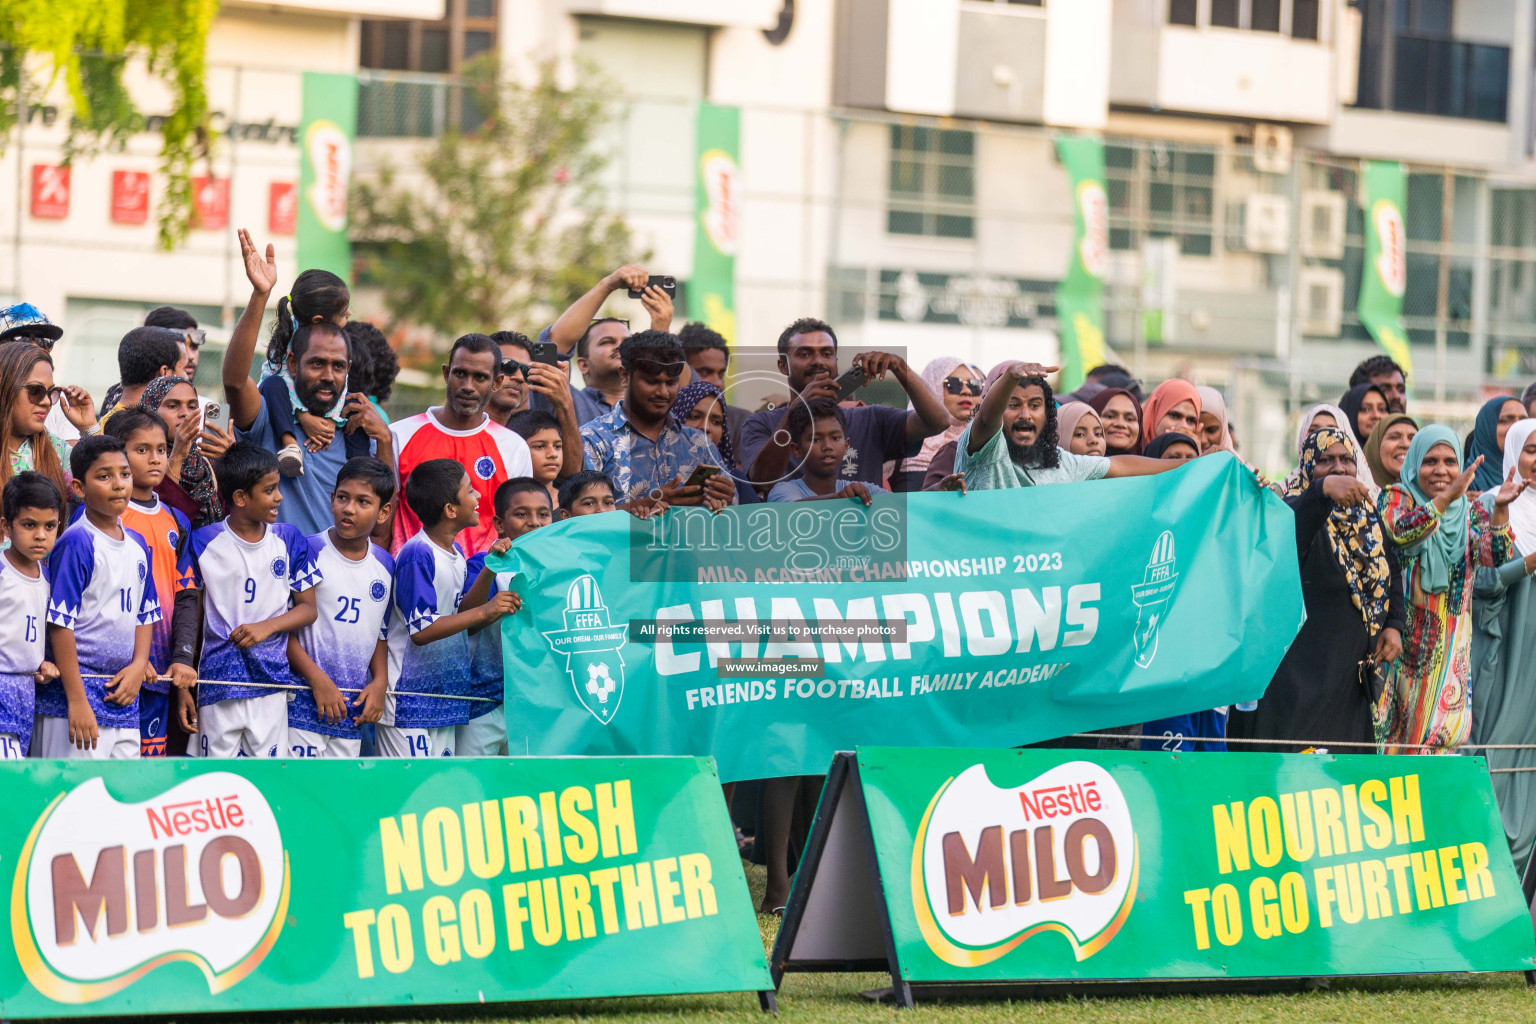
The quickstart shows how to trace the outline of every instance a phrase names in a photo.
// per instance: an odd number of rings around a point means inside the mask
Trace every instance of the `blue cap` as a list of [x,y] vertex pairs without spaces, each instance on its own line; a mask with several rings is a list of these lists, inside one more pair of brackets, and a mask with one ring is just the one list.
[[62,329],[53,323],[40,311],[34,306],[28,303],[17,303],[0,310],[0,342],[18,337],[34,337],[57,342],[62,336]]

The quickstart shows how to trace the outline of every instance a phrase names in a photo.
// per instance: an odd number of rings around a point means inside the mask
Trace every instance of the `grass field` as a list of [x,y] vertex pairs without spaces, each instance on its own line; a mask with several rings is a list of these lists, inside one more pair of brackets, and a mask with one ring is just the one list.
[[[996,1020],[1072,1024],[1234,1024],[1338,1022],[1342,1024],[1383,1024],[1400,1021],[1431,1024],[1513,1024],[1536,1020],[1536,989],[1527,989],[1522,973],[1348,980],[1310,991],[1253,995],[1172,996],[1025,1001],[975,1000],[919,1003],[917,1010],[907,1011],[871,1002],[860,993],[889,985],[888,975],[788,975],[779,993],[779,1016],[789,1024],[881,1022],[885,1024],[979,1024]],[[724,995],[527,1004],[521,1006],[442,1008],[430,1015],[403,1009],[367,1013],[368,1020],[470,1022],[536,1021],[542,1024],[591,1021],[600,1024],[758,1024],[771,1019],[758,1010],[755,995]],[[775,917],[758,917],[765,947],[770,948],[779,923]],[[762,895],[763,869],[750,867],[748,877],[756,904]],[[321,1011],[303,1018],[308,1022],[330,1021],[334,1016]],[[365,1019],[361,1012],[348,1020]]]

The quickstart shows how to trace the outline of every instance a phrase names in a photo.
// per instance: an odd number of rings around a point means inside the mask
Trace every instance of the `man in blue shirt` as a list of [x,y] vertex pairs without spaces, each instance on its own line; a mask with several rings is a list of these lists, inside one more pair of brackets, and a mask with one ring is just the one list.
[[582,426],[586,466],[605,474],[612,482],[620,505],[648,495],[672,505],[704,505],[716,510],[735,501],[734,485],[723,467],[701,486],[685,486],[698,465],[723,466],[723,460],[715,446],[702,431],[682,425],[671,412],[685,360],[682,345],[677,336],[653,329],[629,336],[618,349],[625,375],[625,389],[622,400],[611,412]]
[[[232,424],[243,437],[275,453],[281,448],[266,402],[250,374],[259,328],[269,295],[277,279],[274,246],[268,244],[264,259],[242,228],[238,236],[253,293],[233,331],[222,369],[222,382]],[[278,521],[295,525],[305,537],[322,532],[332,525],[331,498],[339,471],[347,460],[346,434],[357,429],[369,435],[371,452],[387,464],[393,463],[389,429],[365,395],[352,393],[344,408],[349,425],[336,431],[329,446],[319,451],[306,451],[303,475],[281,480],[282,500]],[[316,416],[326,416],[346,386],[350,367],[347,340],[339,325],[326,322],[300,325],[291,342],[286,362],[299,400]]]
[[[738,452],[742,467],[761,491],[793,477],[799,465],[792,455],[793,440],[786,425],[790,410],[820,397],[839,401],[837,340],[830,324],[811,318],[801,318],[785,329],[778,340],[778,365],[796,398],[782,408],[755,412],[743,424]],[[883,478],[883,464],[917,454],[924,439],[948,428],[950,417],[940,397],[930,392],[921,378],[898,356],[880,352],[863,352],[852,360],[864,369],[868,380],[882,379],[889,372],[904,389],[912,402],[910,411],[872,404],[844,410],[849,447],[841,475],[851,480],[879,484]]]

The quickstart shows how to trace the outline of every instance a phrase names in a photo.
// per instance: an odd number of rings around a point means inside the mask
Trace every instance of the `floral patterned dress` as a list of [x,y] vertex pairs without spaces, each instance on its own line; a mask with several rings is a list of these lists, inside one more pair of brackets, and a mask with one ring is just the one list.
[[[1421,588],[1419,558],[1405,550],[1419,544],[1440,527],[1441,516],[1431,504],[1420,505],[1402,485],[1392,485],[1382,490],[1379,499],[1380,517],[1389,541],[1399,548],[1408,607],[1402,657],[1393,665],[1375,713],[1377,735],[1388,753],[1448,753],[1469,740],[1472,719],[1470,694],[1473,588],[1477,567],[1496,567],[1510,558],[1514,548],[1509,526],[1492,526],[1489,509],[1480,501],[1467,501],[1467,545],[1464,557],[1451,567],[1450,586],[1442,593],[1425,593]],[[1409,745],[1428,745],[1429,750]]]

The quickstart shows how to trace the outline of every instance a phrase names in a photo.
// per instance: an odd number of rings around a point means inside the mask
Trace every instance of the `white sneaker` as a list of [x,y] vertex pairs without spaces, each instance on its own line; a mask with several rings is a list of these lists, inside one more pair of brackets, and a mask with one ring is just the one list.
[[304,459],[303,452],[300,446],[296,444],[290,444],[277,453],[280,471],[283,475],[292,478],[302,476],[304,472]]

